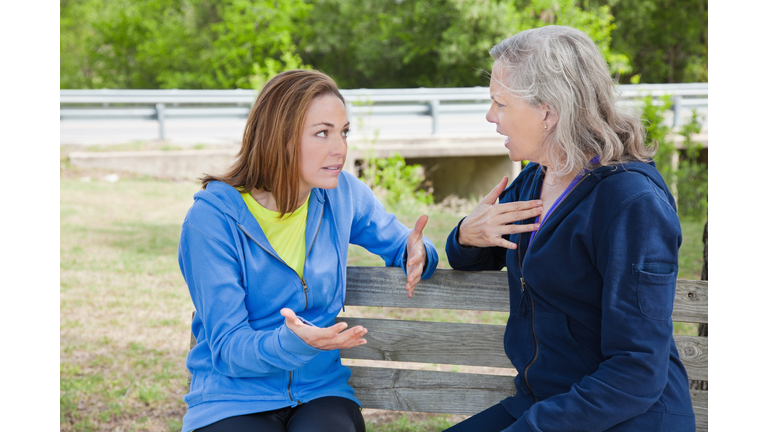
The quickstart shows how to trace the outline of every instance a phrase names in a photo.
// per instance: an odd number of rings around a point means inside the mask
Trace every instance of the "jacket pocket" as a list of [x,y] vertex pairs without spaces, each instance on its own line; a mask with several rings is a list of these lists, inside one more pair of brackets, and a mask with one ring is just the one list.
[[676,264],[660,263],[641,263],[632,265],[632,272],[636,279],[637,284],[636,286],[638,303],[641,311],[646,317],[656,320],[666,320],[670,318],[673,310],[675,290],[678,268]]
[[537,396],[545,397],[566,392],[570,389],[571,385],[580,381],[583,377],[594,373],[599,367],[598,361],[582,346],[574,339],[569,329],[566,315],[558,313],[535,312],[535,328],[539,349],[538,358],[533,362],[529,371],[529,375],[532,387]]

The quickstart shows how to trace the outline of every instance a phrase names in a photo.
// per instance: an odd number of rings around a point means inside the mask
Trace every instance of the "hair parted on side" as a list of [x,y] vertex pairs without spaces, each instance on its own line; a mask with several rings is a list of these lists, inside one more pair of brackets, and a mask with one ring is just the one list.
[[249,115],[243,137],[241,147],[232,166],[222,175],[218,176],[205,174],[201,179],[204,190],[211,181],[219,181],[244,190],[262,189],[272,194],[281,217],[298,208],[300,143],[304,124],[309,106],[315,98],[329,94],[335,95],[344,103],[344,99],[333,79],[321,72],[313,70],[293,70],[280,73],[268,81],[258,95]]
[[645,145],[645,129],[638,115],[617,105],[618,93],[605,60],[592,40],[585,33],[570,27],[553,25],[523,31],[505,39],[490,50],[490,55],[501,64],[505,82],[499,83],[514,95],[524,100],[529,106],[536,107],[547,104],[557,117],[556,126],[548,129],[544,142],[543,150],[550,161],[559,161],[558,166],[548,167],[557,177],[588,166],[590,155],[598,155],[601,165],[631,161],[649,161],[659,146],[655,143],[651,148]]

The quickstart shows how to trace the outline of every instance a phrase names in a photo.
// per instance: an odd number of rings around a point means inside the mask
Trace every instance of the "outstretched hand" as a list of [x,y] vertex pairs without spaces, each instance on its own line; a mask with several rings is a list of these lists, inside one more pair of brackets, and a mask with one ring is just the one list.
[[427,256],[423,241],[423,230],[428,221],[428,215],[422,215],[417,221],[414,228],[410,233],[407,240],[407,255],[408,259],[406,265],[407,282],[406,289],[408,297],[412,297],[415,287],[420,281],[426,262]]
[[482,199],[476,209],[460,223],[458,241],[462,246],[485,247],[499,246],[509,249],[516,249],[517,245],[501,237],[504,235],[538,230],[539,224],[518,225],[512,223],[537,216],[542,213],[542,200],[523,201],[500,204],[496,204],[496,201],[503,192],[509,179],[505,176],[500,183],[490,191],[488,195]]
[[330,350],[355,347],[367,343],[367,341],[361,337],[367,333],[367,329],[361,326],[356,326],[345,331],[347,324],[343,322],[338,323],[330,327],[322,328],[308,325],[301,321],[291,309],[283,308],[280,312],[285,318],[285,325],[305,342],[309,345],[315,348],[325,350]]

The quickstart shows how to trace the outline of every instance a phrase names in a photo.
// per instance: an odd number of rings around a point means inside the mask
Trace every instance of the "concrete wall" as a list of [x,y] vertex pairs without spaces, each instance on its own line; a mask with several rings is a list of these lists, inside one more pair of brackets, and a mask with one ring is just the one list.
[[513,178],[515,171],[512,161],[506,156],[475,156],[424,158],[406,158],[406,164],[422,164],[427,175],[426,182],[433,187],[433,194],[436,202],[439,202],[449,195],[454,194],[462,198],[477,197],[483,197],[506,176]]

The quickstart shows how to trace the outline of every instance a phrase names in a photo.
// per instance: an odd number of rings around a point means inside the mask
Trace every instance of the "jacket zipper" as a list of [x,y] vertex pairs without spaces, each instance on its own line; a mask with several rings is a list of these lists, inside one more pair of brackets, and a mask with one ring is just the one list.
[[[521,290],[524,295],[527,294],[531,305],[531,326],[535,349],[534,357],[526,367],[523,374],[524,381],[528,390],[534,399],[534,403],[539,402],[533,391],[528,378],[528,373],[533,364],[538,360],[539,352],[539,346],[535,328],[535,312],[533,299],[530,290],[526,290],[526,283],[523,274],[523,270],[524,258],[521,259],[520,254],[518,254],[518,259],[521,276],[520,280],[521,284]],[[571,192],[586,178],[591,175],[591,171],[581,178],[561,201],[559,207]],[[551,214],[538,228],[537,235],[544,223],[551,219]],[[528,255],[531,242],[529,239],[528,249],[526,252],[526,256]],[[556,209],[552,209],[553,213]]]
[[[278,256],[272,253],[264,247],[257,241],[238,223],[238,227],[243,231],[243,233],[266,252],[284,264],[295,273],[300,280],[302,284],[305,297],[305,311],[308,307],[308,286],[304,278],[301,277],[294,269],[289,266]],[[309,255],[316,241],[322,221],[322,215],[324,208],[324,203],[321,209],[321,217],[311,244],[310,247],[305,256],[304,269],[306,269],[306,263]],[[292,377],[292,371],[289,371],[289,380],[287,388],[288,395],[290,400],[294,401],[291,391]],[[300,406],[302,401],[297,401]]]
[[287,388],[288,394],[290,400],[293,401],[293,399],[291,391],[292,375],[292,371],[289,371],[289,380]]
[[[288,392],[289,399],[292,401],[294,401],[291,391],[292,375],[292,371],[289,371],[289,375]],[[303,402],[299,401],[301,400],[297,400],[295,401],[299,404],[297,405],[303,405]]]

